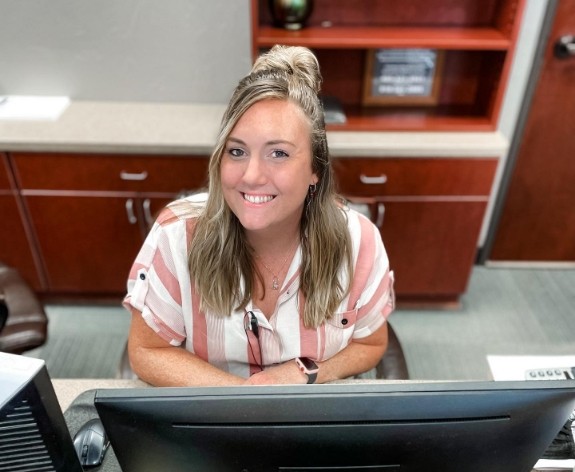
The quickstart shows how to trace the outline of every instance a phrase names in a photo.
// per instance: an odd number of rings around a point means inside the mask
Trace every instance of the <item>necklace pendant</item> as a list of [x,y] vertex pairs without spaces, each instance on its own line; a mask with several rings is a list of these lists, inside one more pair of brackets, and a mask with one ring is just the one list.
[[272,282],[272,289],[275,290],[279,290],[279,284],[278,277],[276,276],[274,276]]

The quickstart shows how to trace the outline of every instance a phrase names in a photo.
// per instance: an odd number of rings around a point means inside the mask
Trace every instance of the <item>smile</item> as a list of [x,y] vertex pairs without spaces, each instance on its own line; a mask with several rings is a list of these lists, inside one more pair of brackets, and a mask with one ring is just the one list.
[[273,200],[275,197],[271,195],[251,195],[244,193],[243,194],[243,198],[250,203],[256,204],[260,204],[267,203]]

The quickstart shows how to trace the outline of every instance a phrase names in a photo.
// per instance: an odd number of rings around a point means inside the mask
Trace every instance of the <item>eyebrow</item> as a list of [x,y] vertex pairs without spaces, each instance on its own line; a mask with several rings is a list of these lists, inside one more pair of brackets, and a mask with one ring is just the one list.
[[231,141],[237,143],[245,145],[246,143],[242,140],[238,138],[236,138],[229,136],[231,137],[228,137],[227,141]]
[[[272,140],[265,143],[267,146],[274,145],[283,144],[287,144],[296,147],[296,145],[292,142],[288,140],[284,140],[279,139],[275,140]],[[231,136],[227,139],[228,143],[229,141],[246,146],[246,144],[243,140]]]

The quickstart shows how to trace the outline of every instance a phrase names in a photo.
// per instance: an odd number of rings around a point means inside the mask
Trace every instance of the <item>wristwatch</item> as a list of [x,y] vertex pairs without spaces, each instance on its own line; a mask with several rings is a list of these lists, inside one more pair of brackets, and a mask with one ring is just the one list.
[[319,369],[318,365],[311,359],[307,357],[300,357],[295,359],[295,361],[299,369],[308,377],[307,384],[311,384],[315,383]]

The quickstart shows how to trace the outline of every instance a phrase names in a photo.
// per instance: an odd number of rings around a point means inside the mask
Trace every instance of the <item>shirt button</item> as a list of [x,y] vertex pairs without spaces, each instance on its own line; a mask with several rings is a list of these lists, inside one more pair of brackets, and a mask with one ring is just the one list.
[[146,275],[143,273],[142,272],[139,276],[140,280],[144,280],[146,279]]
[[347,319],[342,319],[341,323],[343,324],[341,325],[345,325],[343,326],[347,325],[348,321]]

